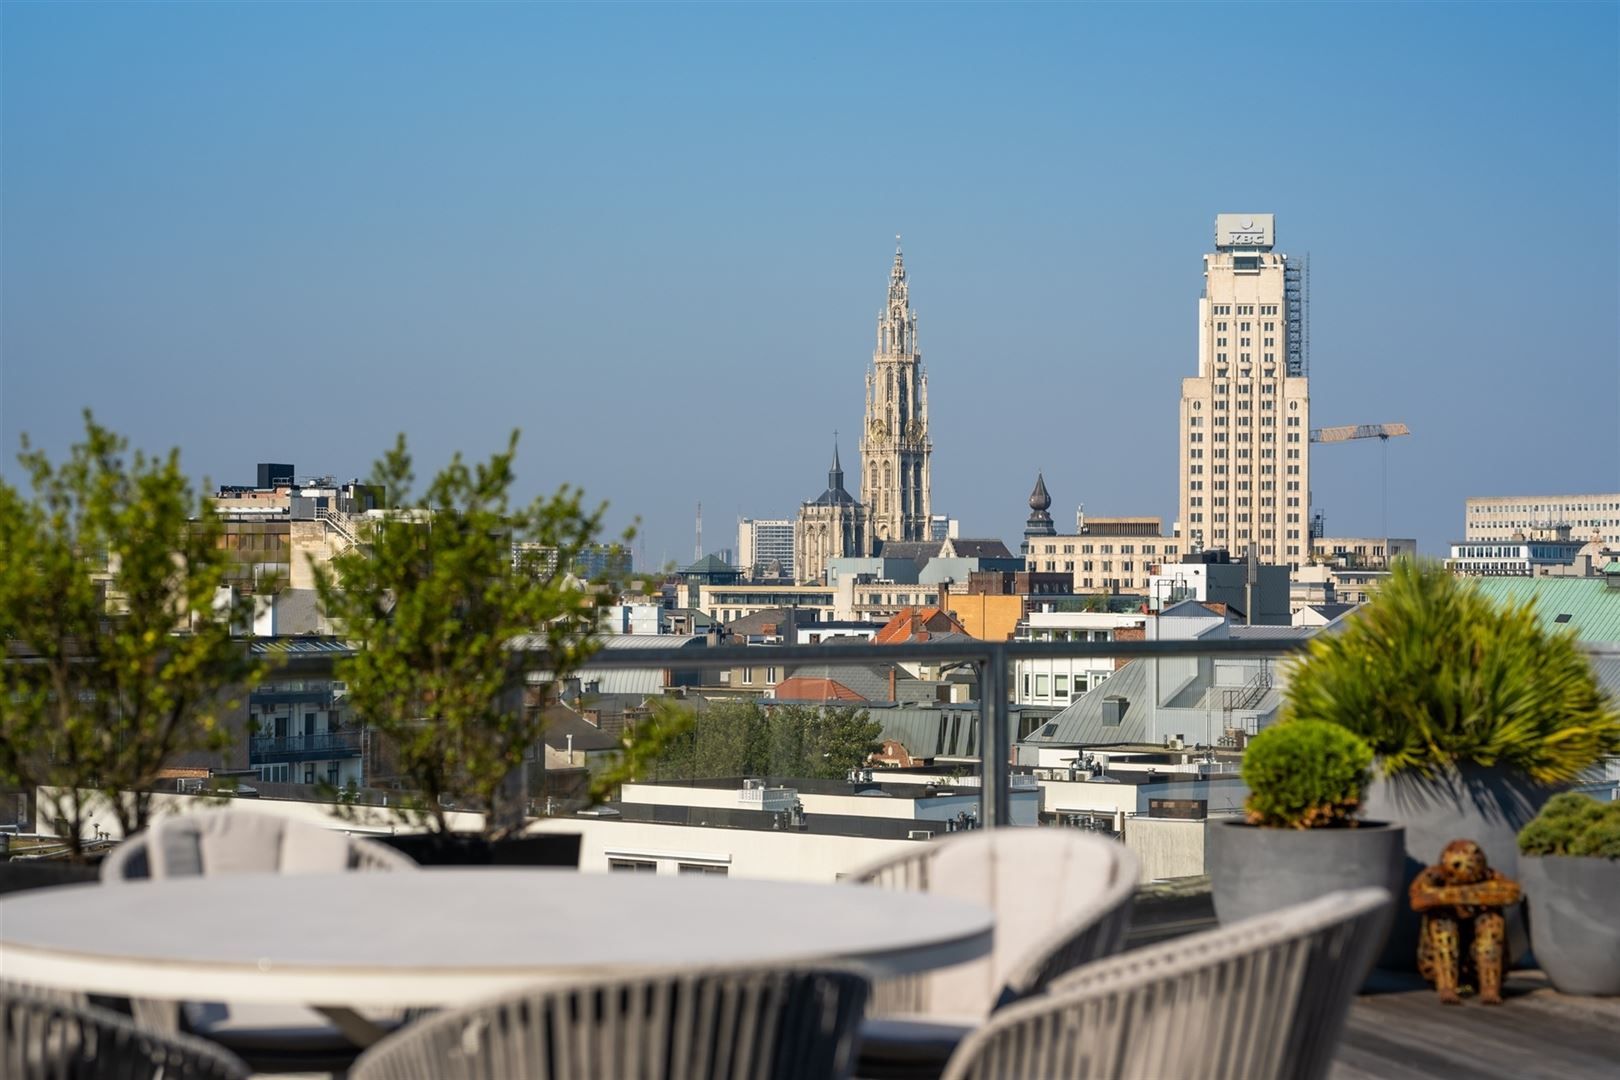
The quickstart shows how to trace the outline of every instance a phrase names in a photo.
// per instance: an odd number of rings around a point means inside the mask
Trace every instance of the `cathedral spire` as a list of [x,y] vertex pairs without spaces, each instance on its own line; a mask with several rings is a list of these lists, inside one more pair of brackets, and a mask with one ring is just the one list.
[[873,363],[867,374],[866,417],[861,443],[861,496],[871,516],[873,541],[922,541],[929,535],[931,511],[927,382],[917,341],[917,317],[909,302],[909,282],[898,235],[886,299],[878,317]]
[[887,300],[878,322],[877,348],[873,358],[913,358],[917,354],[916,329],[916,317],[910,306],[908,281],[899,234],[896,235],[896,249],[887,291]]
[[844,474],[840,461],[836,431],[835,434],[834,454],[829,472],[829,490],[838,491],[844,489]]

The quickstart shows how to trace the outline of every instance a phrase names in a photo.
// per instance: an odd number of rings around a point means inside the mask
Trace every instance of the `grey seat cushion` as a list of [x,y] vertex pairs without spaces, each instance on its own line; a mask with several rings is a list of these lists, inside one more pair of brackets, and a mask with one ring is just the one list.
[[272,1052],[317,1053],[357,1053],[357,1048],[322,1014],[305,1006],[240,1003],[184,1003],[182,1010],[187,1030],[230,1048],[239,1047]]
[[862,1022],[858,1042],[858,1065],[855,1074],[862,1080],[920,1080],[939,1077],[957,1047],[981,1022],[969,1017],[952,1018],[929,1015],[867,1016]]

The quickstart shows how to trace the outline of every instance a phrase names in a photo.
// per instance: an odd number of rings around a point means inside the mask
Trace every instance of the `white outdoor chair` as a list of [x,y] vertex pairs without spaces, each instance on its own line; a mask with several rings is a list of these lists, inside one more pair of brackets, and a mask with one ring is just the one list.
[[953,834],[850,875],[853,882],[951,897],[990,907],[995,913],[994,943],[989,956],[932,973],[878,981],[861,1035],[859,1075],[875,1079],[937,1075],[961,1039],[999,1008],[1045,990],[1052,980],[1073,968],[1116,953],[1124,944],[1139,867],[1137,857],[1120,843],[1072,829],[1013,827]]
[[85,1004],[68,1002],[59,995],[38,994],[15,985],[0,983],[0,1078],[14,1080],[247,1080],[250,1068],[240,1059],[205,1040],[147,1029],[114,1012]]
[[350,1080],[831,1080],[849,1075],[855,1032],[869,991],[866,976],[850,968],[744,968],[667,970],[532,989],[433,1016],[408,1027],[367,1051],[355,1064]]
[[102,882],[241,873],[330,873],[351,870],[400,870],[417,868],[412,860],[388,847],[313,824],[267,814],[225,809],[163,818],[116,846],[102,864],[100,875]]
[[965,1039],[945,1070],[944,1080],[1319,1080],[1326,1075],[1352,999],[1380,942],[1378,929],[1392,901],[1387,890],[1372,888],[1340,892],[1215,930],[1170,941],[1091,964],[1055,981],[1047,995],[1006,1008]]
[[[249,873],[303,874],[354,871],[400,871],[417,869],[414,861],[388,847],[317,825],[267,814],[224,809],[158,819],[150,828],[121,842],[102,864],[101,879],[108,885],[145,879]],[[131,1005],[137,1020],[167,1031],[180,1027],[225,1046],[247,1060],[258,1072],[342,1071],[358,1052],[356,1045],[318,1011],[295,1005],[196,1003],[174,1003],[136,1000]],[[366,1014],[374,1023],[393,1027],[412,1015],[400,1009]]]

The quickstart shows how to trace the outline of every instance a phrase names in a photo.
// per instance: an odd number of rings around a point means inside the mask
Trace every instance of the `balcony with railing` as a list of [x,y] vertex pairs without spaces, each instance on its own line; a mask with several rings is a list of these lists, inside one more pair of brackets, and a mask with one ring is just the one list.
[[249,765],[272,763],[315,761],[359,757],[362,751],[360,730],[341,730],[318,733],[280,736],[254,736],[249,743]]

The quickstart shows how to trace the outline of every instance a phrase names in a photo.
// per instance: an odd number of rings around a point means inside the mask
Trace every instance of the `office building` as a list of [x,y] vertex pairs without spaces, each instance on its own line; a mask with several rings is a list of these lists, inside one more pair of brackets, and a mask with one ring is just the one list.
[[738,532],[737,565],[749,580],[770,579],[792,579],[794,568],[794,521],[785,519],[758,519],[744,518],[739,521]]
[[1620,493],[1555,496],[1510,496],[1467,499],[1465,514],[1465,542],[1526,539],[1533,530],[1568,526],[1573,540],[1600,540],[1612,545],[1620,545]]
[[1598,541],[1583,541],[1573,537],[1571,527],[1567,526],[1530,529],[1528,535],[1509,540],[1467,541],[1450,545],[1450,554],[1444,565],[1456,575],[1481,577],[1504,576],[1540,577],[1545,576],[1594,576],[1608,562]]
[[1302,267],[1275,250],[1274,220],[1271,214],[1218,214],[1214,252],[1204,255],[1204,289],[1199,301],[1198,371],[1184,380],[1180,404],[1179,503],[1180,531],[1186,550],[1223,549],[1238,557],[1253,547],[1261,562],[1297,569],[1309,557],[1309,454],[1310,406],[1304,331],[1305,309]]

